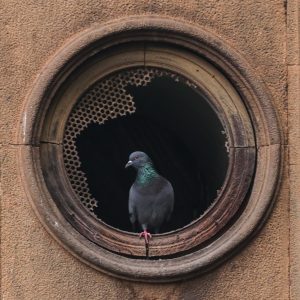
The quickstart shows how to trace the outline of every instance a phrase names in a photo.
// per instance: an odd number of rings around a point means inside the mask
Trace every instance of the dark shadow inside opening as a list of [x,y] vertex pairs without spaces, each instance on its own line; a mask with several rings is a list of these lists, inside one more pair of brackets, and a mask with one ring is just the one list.
[[207,208],[211,205],[224,181],[228,164],[228,154],[225,147],[226,137],[223,133],[224,129],[216,114],[201,94],[183,81],[176,82],[171,77],[155,77],[147,86],[127,86],[128,93],[132,95],[137,109],[133,114],[112,119],[100,125],[92,123],[77,137],[76,144],[81,163],[81,169],[86,175],[90,191],[98,202],[98,206],[94,211],[98,218],[110,225],[119,229],[127,231],[132,230],[128,214],[128,192],[135,178],[135,170],[124,168],[130,153],[137,150],[144,151],[151,157],[158,172],[172,183],[175,193],[175,202],[174,211],[171,219],[160,231],[165,232],[177,229],[186,225],[203,214]]

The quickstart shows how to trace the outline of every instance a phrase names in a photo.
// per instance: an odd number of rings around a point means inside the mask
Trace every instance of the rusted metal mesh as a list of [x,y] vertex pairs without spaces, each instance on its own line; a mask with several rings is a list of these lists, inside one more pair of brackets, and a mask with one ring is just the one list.
[[[179,82],[179,77],[177,74],[164,70],[156,68],[146,68],[142,67],[123,71],[112,75],[98,82],[87,91],[79,100],[70,114],[65,130],[63,145],[63,152],[66,171],[73,189],[80,199],[86,208],[93,212],[93,208],[98,207],[98,199],[93,198],[89,190],[87,179],[85,173],[80,169],[81,164],[76,145],[76,139],[81,133],[90,123],[104,124],[107,120],[121,117],[135,112],[136,108],[133,98],[126,90],[126,86],[130,85],[135,86],[146,86],[156,77],[160,77],[165,76],[173,79]],[[187,82],[188,85],[192,85]]]

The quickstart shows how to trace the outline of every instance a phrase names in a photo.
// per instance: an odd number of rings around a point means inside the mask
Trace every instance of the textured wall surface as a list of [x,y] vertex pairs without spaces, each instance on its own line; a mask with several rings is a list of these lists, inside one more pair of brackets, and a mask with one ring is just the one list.
[[288,1],[287,28],[287,57],[288,79],[288,118],[289,122],[288,133],[289,143],[290,187],[290,284],[291,288],[290,291],[291,299],[300,299],[300,270],[299,266],[300,260],[300,241],[299,237],[300,229],[300,203],[299,199],[300,185],[300,118],[300,42],[300,2],[296,0]]
[[[299,17],[298,0],[289,1],[286,8],[284,0],[259,1],[217,0],[148,1],[118,0],[103,1],[95,0],[46,1],[18,0],[1,2],[1,43],[0,70],[1,77],[0,90],[1,99],[0,138],[0,149],[1,241],[1,291],[3,299],[240,299],[291,299],[299,299],[296,286],[290,291],[289,264],[289,251],[290,237],[293,245],[293,264],[299,266],[299,257],[296,250],[300,248],[294,240],[299,232],[299,216],[295,212],[293,221],[298,227],[290,234],[289,212],[291,191],[294,198],[294,209],[297,210],[297,182],[299,188],[299,152],[296,159],[297,147],[300,148],[299,129],[299,96],[299,31],[295,30],[300,26],[294,23]],[[16,135],[25,98],[30,90],[39,71],[59,48],[73,35],[91,26],[100,24],[113,19],[136,14],[152,14],[169,16],[190,22],[215,33],[243,55],[255,69],[270,90],[284,132],[286,149],[288,146],[288,135],[292,143],[293,151],[285,151],[284,170],[275,207],[269,220],[256,238],[236,256],[209,274],[184,282],[173,284],[146,284],[129,282],[113,278],[96,271],[77,260],[60,246],[45,230],[35,215],[26,196],[19,177],[19,168],[17,156],[20,145],[16,145]],[[288,153],[294,157],[292,171],[295,177],[289,178]],[[287,33],[294,38],[290,45],[286,44],[287,23],[291,28]],[[293,273],[292,282],[297,276],[297,268],[292,269]],[[287,92],[288,73],[290,86],[289,98]],[[289,53],[289,68],[287,64],[287,46]]]

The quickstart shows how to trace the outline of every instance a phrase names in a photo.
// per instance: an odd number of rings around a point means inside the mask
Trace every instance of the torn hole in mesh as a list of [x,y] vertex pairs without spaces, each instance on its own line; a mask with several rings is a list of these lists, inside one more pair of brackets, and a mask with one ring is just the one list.
[[224,133],[225,129],[213,109],[197,87],[185,77],[164,69],[139,67],[120,71],[96,83],[80,97],[71,114],[67,123],[64,144],[64,159],[69,179],[77,196],[85,207],[99,220],[116,228],[126,231],[135,231],[128,219],[128,192],[135,177],[134,170],[125,170],[124,165],[130,153],[137,150],[145,151],[152,159],[159,173],[170,180],[175,191],[175,205],[171,220],[162,227],[160,232],[167,232],[183,227],[201,216],[213,203],[224,181],[228,164],[228,155],[225,148],[227,137]]
[[179,82],[179,76],[173,73],[164,70],[152,68],[136,68],[138,69],[128,70],[112,75],[105,79],[95,84],[91,89],[87,91],[79,101],[71,113],[67,123],[64,136],[63,147],[64,160],[66,171],[73,189],[78,196],[85,207],[93,213],[94,209],[99,206],[98,200],[95,199],[90,192],[86,175],[80,168],[81,164],[78,152],[76,146],[76,139],[84,129],[86,129],[90,123],[103,124],[108,120],[121,117],[129,114],[133,114],[136,110],[135,104],[131,95],[127,92],[126,87],[130,85],[135,86],[146,86],[156,77],[167,76]]

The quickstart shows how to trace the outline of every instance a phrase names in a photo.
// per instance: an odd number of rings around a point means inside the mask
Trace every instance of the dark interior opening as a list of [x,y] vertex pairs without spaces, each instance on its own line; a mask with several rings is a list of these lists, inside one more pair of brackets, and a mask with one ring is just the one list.
[[172,183],[175,194],[175,202],[174,211],[170,221],[160,231],[165,232],[177,229],[186,225],[203,214],[213,202],[224,181],[228,164],[228,154],[225,147],[226,137],[223,133],[224,129],[216,114],[200,92],[181,81],[164,76],[154,78],[147,86],[127,86],[126,90],[133,98],[137,109],[135,113],[109,120],[103,124],[90,123],[88,127],[76,138],[76,145],[81,163],[81,169],[86,175],[90,191],[94,198],[98,200],[98,206],[94,211],[97,217],[113,227],[127,231],[132,231],[128,213],[128,192],[135,178],[135,169],[124,169],[130,153],[137,150],[144,151],[151,157],[158,172]]

